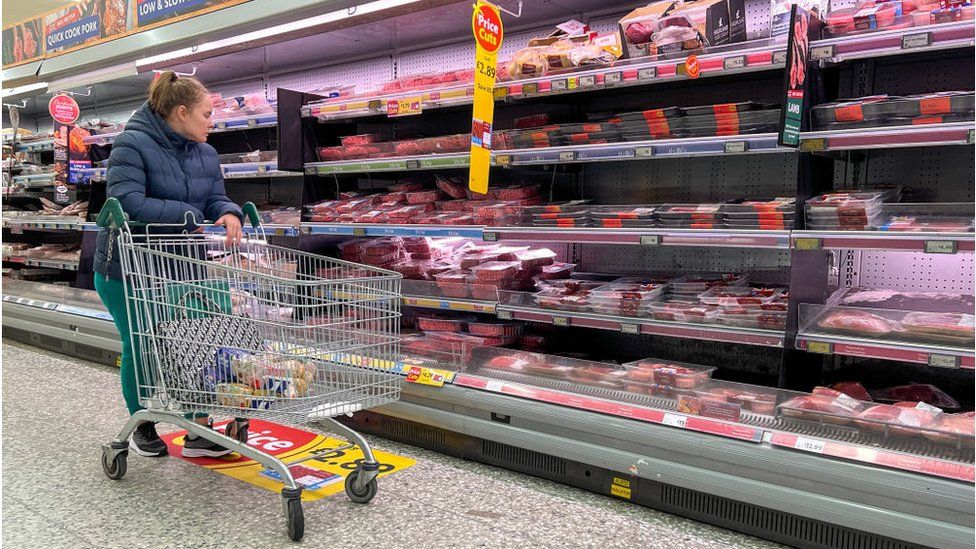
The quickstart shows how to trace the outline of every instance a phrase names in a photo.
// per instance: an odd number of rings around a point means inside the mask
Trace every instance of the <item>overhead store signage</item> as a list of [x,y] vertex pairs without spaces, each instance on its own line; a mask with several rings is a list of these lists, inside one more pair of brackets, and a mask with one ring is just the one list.
[[2,32],[2,63],[4,67],[14,66],[40,59],[44,53],[43,40],[43,18],[37,17],[4,28]]
[[499,10],[496,6],[479,0],[474,6],[472,18],[472,29],[476,44],[476,49],[472,127],[472,135],[469,176],[469,190],[483,194],[487,193],[492,144],[492,129],[494,110],[497,55],[502,43],[504,32]]
[[185,19],[242,3],[250,0],[80,0],[51,11],[38,17],[3,28],[3,67],[7,68],[47,57],[51,57]]

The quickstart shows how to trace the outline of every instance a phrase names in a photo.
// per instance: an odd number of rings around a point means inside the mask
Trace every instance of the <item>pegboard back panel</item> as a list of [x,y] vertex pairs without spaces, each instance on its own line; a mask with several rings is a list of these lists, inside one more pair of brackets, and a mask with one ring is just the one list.
[[859,285],[863,287],[904,290],[922,290],[935,292],[954,292],[972,294],[974,290],[974,255],[965,253],[950,255],[929,254],[905,252],[875,252],[863,251],[861,255],[860,266],[858,270]]
[[583,196],[605,204],[624,204],[725,201],[736,198],[769,198],[779,196],[796,196],[797,154],[768,154],[764,155],[745,155],[730,157],[706,157],[693,159],[673,158],[584,165]]
[[710,248],[696,248],[691,251],[685,248],[589,245],[582,245],[578,270],[596,272],[630,274],[653,273],[680,273],[714,271],[746,272],[755,273],[751,278],[761,282],[787,284],[789,279],[790,252],[785,250]]
[[283,74],[268,76],[268,95],[270,99],[276,99],[278,87],[299,91],[310,91],[332,86],[341,86],[355,84],[357,93],[373,89],[382,83],[390,81],[394,78],[394,65],[393,60],[389,55],[372,59]]
[[976,175],[976,151],[970,146],[949,146],[947,147],[921,147],[906,149],[870,151],[867,158],[867,171],[864,186],[888,184],[899,184],[914,192],[903,197],[902,201],[937,202],[974,202],[973,180]]
[[219,83],[208,85],[209,90],[214,93],[219,93],[225,97],[241,96],[250,93],[264,93],[266,97],[265,80],[261,78],[254,79],[229,83]]
[[937,57],[926,56],[903,58],[889,58],[877,63],[874,68],[874,94],[908,95],[939,91],[956,90],[973,90],[976,77],[973,48],[959,50],[958,54],[942,54]]

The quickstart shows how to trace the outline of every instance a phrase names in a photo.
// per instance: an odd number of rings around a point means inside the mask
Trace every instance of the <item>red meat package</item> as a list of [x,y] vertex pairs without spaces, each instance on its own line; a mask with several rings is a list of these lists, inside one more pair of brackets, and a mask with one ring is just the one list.
[[953,414],[942,414],[940,420],[932,426],[932,430],[926,431],[923,434],[927,439],[946,444],[959,445],[969,448],[974,445],[974,435],[976,435],[976,425],[971,411],[967,413]]
[[853,418],[865,409],[866,403],[854,399],[844,394],[825,387],[817,387],[811,395],[798,396],[780,405],[780,410],[783,415],[816,421],[821,420],[830,423],[841,425],[850,424]]
[[489,189],[488,194],[489,199],[503,200],[508,201],[517,200],[521,200],[538,196],[540,190],[538,185],[508,185],[510,186],[497,187]]
[[876,400],[906,401],[921,402],[944,409],[957,409],[961,406],[956,400],[935,386],[928,384],[911,383],[906,385],[897,386],[873,391],[871,393]]
[[411,181],[406,181],[390,185],[387,189],[390,193],[397,192],[404,192],[402,193],[410,192],[419,191],[423,189],[423,184],[419,182]]
[[433,190],[424,190],[408,192],[406,193],[406,200],[408,204],[423,204],[436,202],[444,196],[440,191],[435,189]]
[[344,147],[353,146],[358,146],[370,144],[381,141],[383,137],[378,134],[361,134],[359,135],[347,136],[339,138]]
[[870,402],[873,400],[869,393],[860,383],[852,381],[834,383],[830,388],[845,394],[858,400]]
[[433,315],[421,316],[417,317],[418,328],[426,332],[452,332],[459,333],[464,331],[467,325],[466,321],[462,319],[458,319]]
[[491,261],[470,268],[478,284],[489,284],[495,282],[510,280],[514,278],[518,272],[521,263],[514,261]]
[[435,178],[435,183],[438,189],[454,199],[462,199],[466,198],[466,190],[467,186],[459,179],[437,175]]
[[974,316],[970,314],[917,312],[911,312],[902,319],[901,324],[907,334],[923,338],[943,340],[952,342],[956,340],[961,342],[974,340]]
[[569,278],[576,266],[576,264],[555,262],[542,267],[541,271],[539,276],[541,280],[550,280],[565,279]]
[[926,429],[937,423],[942,414],[941,410],[922,403],[910,402],[899,402],[894,405],[880,404],[871,407],[858,414],[854,421],[857,426],[868,431],[881,432],[888,431],[899,436],[917,436],[921,434],[920,429]]
[[513,251],[499,255],[499,260],[504,261],[516,261],[520,262],[522,270],[531,271],[536,271],[547,265],[552,264],[557,254],[551,250],[544,248]]
[[818,322],[819,327],[830,330],[845,332],[860,335],[877,336],[890,334],[898,329],[897,323],[881,316],[864,311],[853,309],[839,309],[827,312]]

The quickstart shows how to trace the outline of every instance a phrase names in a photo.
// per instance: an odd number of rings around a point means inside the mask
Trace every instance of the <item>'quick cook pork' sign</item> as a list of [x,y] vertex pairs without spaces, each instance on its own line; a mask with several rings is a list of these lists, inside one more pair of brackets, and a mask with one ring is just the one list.
[[57,12],[47,15],[45,23],[45,45],[48,52],[57,51],[86,43],[91,40],[101,38],[101,22],[98,15],[83,15],[80,10],[71,9]]
[[144,26],[162,20],[196,11],[216,2],[205,0],[137,0],[137,6],[138,26]]

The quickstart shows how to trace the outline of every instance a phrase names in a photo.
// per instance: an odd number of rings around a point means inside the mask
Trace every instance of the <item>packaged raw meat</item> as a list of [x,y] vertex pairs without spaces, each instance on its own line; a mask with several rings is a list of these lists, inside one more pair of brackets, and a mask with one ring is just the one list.
[[976,424],[970,412],[965,414],[942,414],[941,418],[927,430],[923,431],[923,436],[930,440],[959,447],[971,448],[974,444],[974,435],[976,435]]
[[673,220],[717,221],[721,219],[719,204],[692,204],[688,205],[670,204],[664,204],[656,209],[656,214],[662,221]]
[[873,401],[873,399],[865,388],[859,382],[847,381],[833,384],[830,388],[847,395],[857,400],[869,402]]
[[765,303],[774,301],[783,291],[779,288],[757,287],[712,287],[698,297],[703,304],[727,307],[753,308],[758,309]]
[[606,284],[590,291],[590,297],[602,300],[620,300],[643,301],[650,301],[659,297],[663,291],[665,286],[660,284],[636,284],[615,282]]
[[661,320],[707,324],[712,324],[716,322],[721,312],[719,308],[705,305],[698,305],[669,300],[668,301],[649,303],[654,319]]
[[383,140],[379,134],[359,134],[361,135],[356,135],[341,137],[340,139],[342,146],[346,147],[351,146],[372,144]]
[[888,432],[895,435],[910,437],[923,435],[921,429],[926,429],[939,421],[942,412],[936,408],[928,407],[919,408],[915,402],[901,402],[896,405],[878,404],[868,408],[857,415],[854,422],[859,428],[869,431],[883,433]]
[[422,191],[407,192],[405,193],[406,197],[406,202],[409,204],[423,204],[435,202],[441,199],[443,196],[440,190],[420,190]]
[[[430,315],[426,316],[417,316],[417,327],[424,332],[463,332],[467,326],[466,320]],[[484,334],[475,334],[479,336]]]
[[959,409],[960,405],[956,400],[935,386],[928,384],[911,383],[911,384],[893,387],[871,391],[872,396],[877,400],[925,402],[925,403],[945,410],[950,409],[954,410]]
[[704,273],[702,274],[688,274],[673,280],[669,283],[669,292],[676,294],[686,294],[698,295],[713,287],[745,286],[749,278],[745,275],[733,273]]
[[490,262],[498,261],[500,253],[496,251],[486,251],[488,252],[471,253],[461,256],[459,266],[463,269],[469,269],[475,266]]
[[901,319],[901,326],[904,330],[904,335],[910,338],[931,341],[939,341],[963,345],[969,342],[970,346],[974,339],[974,325],[976,318],[970,314],[948,313],[910,312]]
[[515,277],[520,267],[520,263],[515,261],[491,261],[485,263],[473,266],[470,269],[475,278],[476,282],[480,284],[507,280]]
[[515,261],[519,262],[522,270],[531,271],[536,271],[544,267],[553,263],[557,254],[551,250],[544,248],[535,248],[537,249],[519,250],[500,254],[497,258],[501,261]]
[[890,335],[898,330],[898,323],[880,315],[857,309],[838,308],[829,310],[817,321],[817,325],[826,331],[848,333],[855,335],[873,337]]
[[589,301],[586,293],[571,293],[562,288],[546,288],[532,295],[535,301],[540,307],[547,309],[560,310],[574,312],[589,312],[591,309]]
[[518,323],[508,322],[477,322],[469,321],[467,325],[468,332],[474,335],[507,339],[513,338],[519,336],[522,331],[522,325]]
[[449,196],[456,199],[462,199],[466,198],[466,185],[458,179],[454,178],[445,177],[438,175],[435,178],[435,183],[438,189]]
[[786,325],[786,312],[767,311],[760,309],[722,309],[717,319],[717,323],[738,327],[743,327],[774,330],[784,330]]
[[549,265],[543,266],[539,276],[543,280],[565,279],[570,277],[577,264],[555,262]]
[[470,296],[469,280],[470,274],[468,271],[458,270],[452,270],[434,274],[433,277],[442,294],[446,297],[458,298],[462,299]]
[[668,362],[655,359],[644,359],[622,365],[626,370],[625,379],[631,382],[638,383],[652,384],[662,387],[685,389],[692,389],[698,387],[709,379],[716,368],[689,364]]
[[510,201],[513,200],[520,200],[537,196],[539,195],[539,185],[512,185],[502,187],[490,188],[487,196],[491,199]]
[[846,425],[851,423],[853,419],[864,410],[868,404],[834,391],[822,392],[796,397],[779,405],[779,410],[782,415],[790,417],[839,425]]

